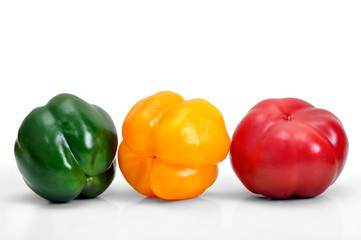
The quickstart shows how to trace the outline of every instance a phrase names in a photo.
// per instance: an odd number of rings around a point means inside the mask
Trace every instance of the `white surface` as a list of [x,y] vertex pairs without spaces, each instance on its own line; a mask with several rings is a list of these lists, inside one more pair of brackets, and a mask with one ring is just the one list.
[[[0,1],[0,77],[1,131],[0,146],[2,157],[0,163],[0,239],[116,239],[239,239],[361,239],[361,163],[360,138],[361,100],[359,82],[361,78],[361,1],[353,1],[163,1],[16,1]],[[322,195],[312,199],[300,200],[272,201],[253,195],[244,188],[233,173],[228,158],[220,164],[220,173],[217,182],[198,198],[186,201],[168,202],[147,199],[136,193],[124,180],[119,171],[114,182],[104,194],[93,200],[76,200],[66,204],[52,204],[40,198],[28,189],[16,167],[13,151],[13,146],[20,123],[32,109],[45,103],[52,97],[61,92],[70,92],[105,109],[113,118],[119,134],[124,117],[134,103],[140,99],[161,90],[173,90],[188,99],[200,97],[208,100],[222,110],[230,136],[245,113],[258,101],[271,97],[298,97],[336,114],[344,124],[350,143],[349,156],[344,170],[339,179]]]

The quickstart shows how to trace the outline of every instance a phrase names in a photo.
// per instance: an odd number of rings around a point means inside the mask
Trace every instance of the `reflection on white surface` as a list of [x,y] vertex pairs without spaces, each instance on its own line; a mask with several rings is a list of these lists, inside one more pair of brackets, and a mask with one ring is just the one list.
[[108,227],[116,227],[113,220],[116,216],[116,206],[108,202],[101,198],[92,199],[92,201],[82,200],[76,200],[70,203],[64,204],[57,204],[51,203],[32,195],[23,196],[17,195],[25,198],[20,201],[14,201],[12,205],[8,205],[9,208],[4,210],[6,218],[5,219],[3,235],[5,239],[10,236],[15,239],[84,239],[88,236],[92,239],[101,239],[109,233]]
[[325,196],[321,196],[311,199],[272,200],[267,198],[256,196],[251,196],[242,200],[236,207],[233,213],[232,220],[232,237],[235,239],[242,235],[248,236],[248,239],[261,239],[267,236],[267,239],[341,239],[342,235],[342,218],[340,210],[335,202],[331,199]]
[[[74,240],[85,239],[89,240],[96,239],[198,239],[336,239],[354,239],[361,236],[359,225],[361,218],[358,214],[360,210],[360,194],[355,194],[350,185],[347,189],[342,187],[345,183],[340,184],[339,188],[328,190],[322,195],[315,198],[306,199],[272,200],[252,194],[243,188],[235,177],[227,173],[221,171],[219,178],[215,185],[198,198],[182,201],[165,201],[146,198],[136,192],[118,175],[114,183],[104,194],[97,198],[86,200],[76,200],[63,204],[50,203],[31,192],[23,182],[20,176],[13,171],[5,172],[1,169],[1,210],[0,220],[1,226],[0,239],[33,239],[42,240],[65,239]],[[6,186],[4,179],[13,184]]]
[[119,225],[123,235],[127,239],[144,239],[145,235],[153,239],[193,239],[201,235],[203,238],[212,239],[222,239],[222,232],[219,227],[221,224],[221,212],[219,207],[211,201],[200,198],[179,202],[167,202],[160,200],[146,198],[128,206],[128,207],[122,210]]
[[[99,239],[121,237],[128,239],[142,239],[146,236],[150,239],[170,239],[188,239],[200,235],[210,238],[214,237],[221,238],[222,234],[219,228],[221,211],[217,205],[211,201],[200,198],[184,201],[171,202],[154,199],[144,198],[128,187],[129,196],[122,200],[122,194],[109,195],[110,201],[103,197],[87,200],[76,200],[63,204],[54,204],[42,199],[29,191],[24,194],[11,193],[11,197],[7,198],[7,207],[3,209],[2,214],[5,220],[2,234],[5,238],[9,236],[16,239]],[[117,201],[118,196],[120,201]]]

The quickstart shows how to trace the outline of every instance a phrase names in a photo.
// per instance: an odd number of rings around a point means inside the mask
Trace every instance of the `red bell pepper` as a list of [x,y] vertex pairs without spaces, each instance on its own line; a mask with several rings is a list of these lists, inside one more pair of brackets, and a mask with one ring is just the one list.
[[272,99],[265,100],[255,105],[241,121],[235,131],[233,136],[230,150],[231,162],[235,172],[243,184],[251,191],[272,198],[288,198],[293,196],[304,197],[314,197],[325,191],[339,176],[344,166],[348,151],[348,140],[342,124],[338,118],[330,112],[325,110],[316,108],[303,100],[292,98]]

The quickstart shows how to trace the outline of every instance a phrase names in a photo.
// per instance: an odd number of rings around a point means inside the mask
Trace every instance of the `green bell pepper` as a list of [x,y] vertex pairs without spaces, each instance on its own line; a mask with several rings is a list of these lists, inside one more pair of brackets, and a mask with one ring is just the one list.
[[83,100],[71,94],[60,94],[51,99],[46,105],[35,109],[24,119],[20,127],[14,149],[17,165],[25,182],[35,193],[48,200],[56,202],[65,202],[79,197],[86,198],[95,197],[105,191],[114,179],[115,171],[115,156],[118,142],[116,129],[111,118],[104,110],[97,106],[89,104]]

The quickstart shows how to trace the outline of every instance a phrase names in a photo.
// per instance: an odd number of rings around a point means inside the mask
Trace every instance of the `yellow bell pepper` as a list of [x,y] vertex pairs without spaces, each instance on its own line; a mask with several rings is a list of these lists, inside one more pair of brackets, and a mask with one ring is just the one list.
[[166,200],[179,200],[197,197],[213,184],[217,177],[218,171],[217,163],[225,159],[229,151],[230,141],[221,112],[214,106],[205,100],[201,99],[184,100],[182,96],[170,91],[164,91],[148,97],[135,104],[125,118],[122,129],[123,139],[118,151],[118,159],[120,169],[128,183],[139,193],[152,198],[158,198]]

